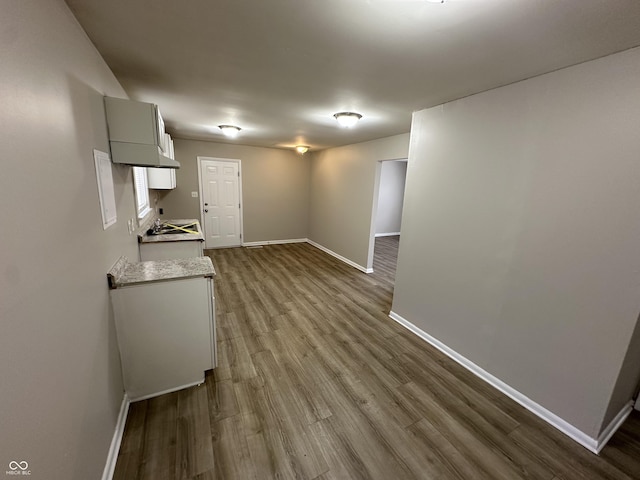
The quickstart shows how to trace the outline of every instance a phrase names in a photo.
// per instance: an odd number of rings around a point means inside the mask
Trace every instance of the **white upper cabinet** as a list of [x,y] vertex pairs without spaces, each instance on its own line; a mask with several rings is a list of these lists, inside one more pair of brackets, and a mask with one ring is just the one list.
[[[148,168],[147,171],[148,183],[148,187],[152,189],[172,189],[176,188],[176,174],[175,169],[157,168]],[[165,155],[171,159],[175,159],[174,153],[173,142],[169,134],[165,132],[164,137],[164,143],[166,148]]]
[[109,132],[109,140],[115,142],[120,142],[159,145],[164,151],[164,122],[156,105],[148,103],[110,97],[105,97],[105,103]]
[[175,159],[173,141],[170,135],[171,134],[165,133],[164,136],[165,151],[165,155],[172,159]]
[[149,103],[111,97],[105,97],[105,106],[112,159],[116,163],[147,167],[179,168],[180,164],[169,157],[170,143],[166,141],[164,122],[157,106]]

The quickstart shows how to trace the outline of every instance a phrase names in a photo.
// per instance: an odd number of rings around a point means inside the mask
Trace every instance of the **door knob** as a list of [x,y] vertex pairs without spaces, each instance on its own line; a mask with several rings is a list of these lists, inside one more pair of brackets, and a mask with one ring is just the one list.
[[204,209],[204,212],[207,213],[208,213],[208,209]]
[[204,203],[205,206],[208,206],[208,203]]

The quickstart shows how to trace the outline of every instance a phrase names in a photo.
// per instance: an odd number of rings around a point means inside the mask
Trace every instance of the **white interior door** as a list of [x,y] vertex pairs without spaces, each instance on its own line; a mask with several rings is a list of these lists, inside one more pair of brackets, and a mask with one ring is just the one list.
[[242,241],[241,223],[240,180],[240,162],[236,160],[215,159],[204,157],[198,157],[199,165],[201,207],[202,215],[202,225],[205,237],[205,248],[215,248],[241,246]]

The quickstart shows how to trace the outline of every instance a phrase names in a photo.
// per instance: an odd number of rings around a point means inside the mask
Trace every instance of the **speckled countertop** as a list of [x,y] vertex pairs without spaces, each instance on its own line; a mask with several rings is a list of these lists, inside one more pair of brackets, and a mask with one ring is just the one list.
[[158,243],[165,242],[188,241],[204,241],[204,238],[198,219],[171,219],[162,221],[162,223],[177,224],[184,225],[182,224],[196,223],[195,228],[189,226],[188,229],[198,230],[197,234],[184,233],[172,234],[150,235],[145,232],[138,235],[138,239],[139,243]]
[[216,274],[210,258],[206,256],[189,258],[131,263],[127,258],[123,256],[114,265],[107,274],[110,288],[118,288],[152,282],[156,282],[201,277],[212,277]]

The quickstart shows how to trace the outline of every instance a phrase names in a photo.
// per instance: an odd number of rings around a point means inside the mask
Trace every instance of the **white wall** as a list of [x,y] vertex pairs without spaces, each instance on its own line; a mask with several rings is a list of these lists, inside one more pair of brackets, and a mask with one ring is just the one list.
[[314,152],[312,156],[309,226],[309,239],[358,265],[363,269],[371,267],[372,253],[369,240],[371,236],[376,200],[376,170],[379,161],[407,158],[409,138],[407,133],[377,140]]
[[106,231],[102,229],[92,149],[109,150],[102,95],[127,96],[62,0],[4,0],[0,20],[0,154],[2,169],[0,176],[0,358],[0,471],[6,471],[10,461],[28,461],[32,479],[98,479],[102,473],[123,395],[121,371],[106,278],[107,270],[122,254],[137,257],[136,238],[127,234],[126,220],[134,215],[130,168],[113,166],[118,222]]
[[632,396],[640,371],[637,345],[629,345],[640,310],[640,134],[640,49],[635,49],[415,113],[413,120],[402,229],[393,311],[594,439]]
[[380,178],[376,217],[375,222],[375,232],[377,236],[391,233],[396,234],[400,232],[401,226],[402,209],[404,194],[407,166],[407,161],[386,161],[381,163]]
[[176,159],[181,163],[181,168],[177,170],[177,189],[159,194],[161,198],[158,205],[164,207],[164,218],[200,218],[199,200],[191,196],[191,191],[198,191],[197,156],[240,159],[242,166],[242,177],[244,241],[249,242],[273,241],[306,238],[308,230],[310,163],[309,155],[302,156],[287,150],[181,139],[174,139]]

